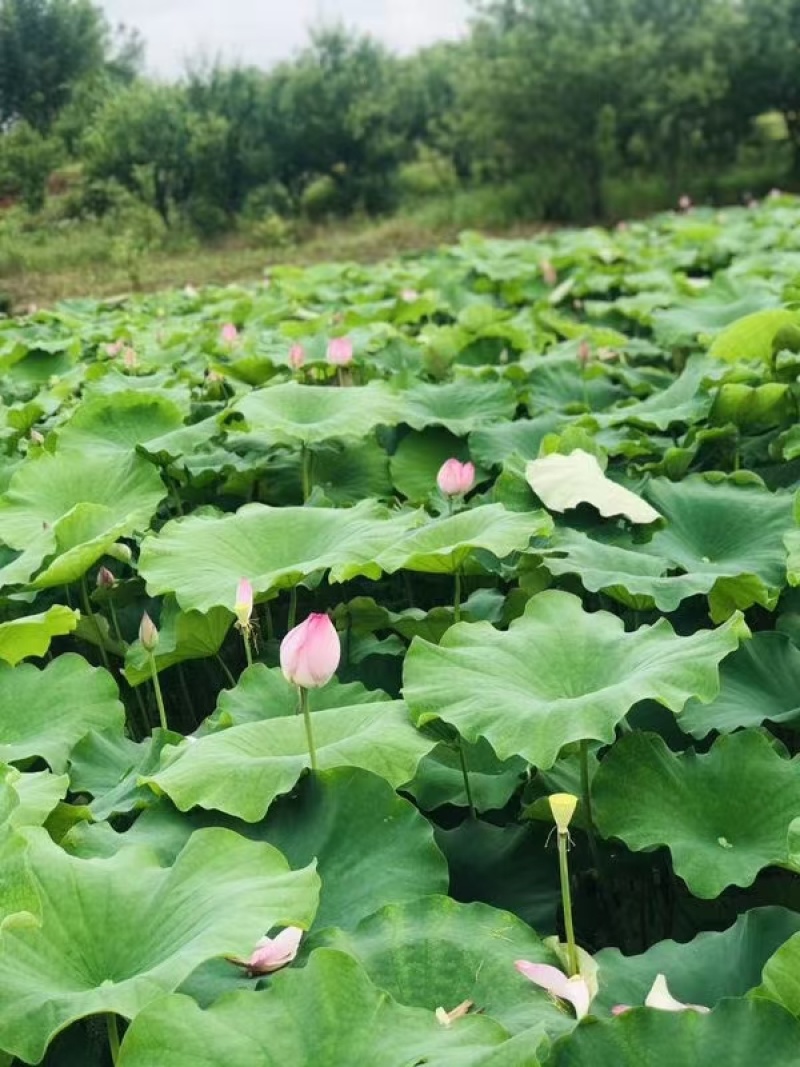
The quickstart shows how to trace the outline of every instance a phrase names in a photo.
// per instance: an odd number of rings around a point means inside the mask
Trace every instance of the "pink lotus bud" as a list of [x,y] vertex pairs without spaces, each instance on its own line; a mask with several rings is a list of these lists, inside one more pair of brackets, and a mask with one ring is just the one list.
[[147,612],[144,612],[142,617],[139,629],[139,638],[145,649],[149,652],[153,652],[158,645],[159,637],[159,633],[155,625]]
[[347,365],[351,363],[353,359],[353,345],[352,340],[348,337],[339,337],[331,339],[328,346],[327,353],[327,358],[328,362],[334,365],[341,366]]
[[32,444],[38,445],[42,445],[44,442],[44,436],[40,432],[35,429],[31,429],[30,434],[30,440]]
[[230,346],[236,343],[239,337],[239,332],[237,328],[234,324],[229,322],[224,324],[221,328],[220,333],[220,338],[223,344]]
[[298,344],[293,344],[290,349],[289,356],[289,362],[292,368],[296,370],[300,369],[305,364],[305,351],[302,345]]
[[583,339],[578,346],[577,357],[578,362],[582,368],[585,368],[591,360],[592,356],[592,350],[591,346],[587,340]]
[[553,264],[548,260],[543,260],[539,265],[543,280],[547,286],[552,287],[556,285],[558,280],[557,272]]
[[620,220],[616,225],[616,231],[622,233],[627,232],[630,228],[629,223],[624,220]]
[[692,208],[692,200],[686,193],[679,198],[678,205],[680,212],[688,213]]
[[273,938],[265,937],[259,940],[250,958],[246,961],[233,958],[231,961],[242,967],[253,976],[270,974],[286,966],[296,958],[304,930],[290,925]]
[[285,678],[290,682],[302,688],[316,688],[326,685],[333,676],[339,664],[341,653],[339,637],[328,616],[324,614],[311,614],[304,622],[295,627],[284,637],[280,647],[280,665]]
[[123,340],[119,340],[106,345],[106,353],[111,358],[115,358],[121,352],[124,347]]
[[461,463],[457,458],[451,458],[444,463],[437,474],[437,484],[442,493],[449,497],[463,495],[472,489],[475,483],[475,467],[471,462]]
[[123,350],[123,363],[125,368],[132,369],[138,365],[138,359],[136,353],[133,348],[127,347]]
[[253,589],[249,580],[242,578],[239,582],[237,589],[234,611],[237,617],[239,627],[243,629],[247,627],[252,614],[253,606]]
[[402,290],[401,295],[402,300],[407,303],[412,303],[419,299],[419,293],[415,290],[410,288]]
[[536,964],[523,960],[517,960],[514,965],[521,974],[548,992],[552,996],[571,1003],[579,1020],[588,1014],[592,996],[586,979],[579,975],[570,978],[557,968],[547,964]]
[[114,574],[105,566],[101,566],[98,572],[96,580],[96,584],[98,588],[111,588],[115,585],[116,581]]

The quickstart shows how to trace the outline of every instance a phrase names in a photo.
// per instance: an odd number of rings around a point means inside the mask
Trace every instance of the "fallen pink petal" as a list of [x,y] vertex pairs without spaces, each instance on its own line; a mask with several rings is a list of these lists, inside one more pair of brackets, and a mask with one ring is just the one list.
[[587,981],[579,975],[570,978],[557,968],[547,964],[537,964],[523,960],[517,960],[514,965],[522,975],[557,999],[569,1002],[573,1007],[578,1020],[587,1015],[592,998]]

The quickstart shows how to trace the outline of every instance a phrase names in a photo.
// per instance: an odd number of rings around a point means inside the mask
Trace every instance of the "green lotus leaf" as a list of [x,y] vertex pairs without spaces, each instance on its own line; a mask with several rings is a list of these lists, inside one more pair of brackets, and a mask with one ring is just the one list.
[[53,605],[43,613],[27,616],[0,624],[0,658],[13,666],[29,656],[40,657],[45,655],[53,637],[63,636],[74,631],[80,617],[79,612],[62,605]]
[[[196,805],[230,814],[249,822],[261,820],[274,799],[292,788],[310,763],[307,740],[301,715],[246,723],[187,742],[161,770],[144,781],[168,795],[182,812]],[[379,775],[396,788],[411,779],[421,758],[433,747],[434,741],[423,737],[410,722],[403,702],[380,701],[319,711],[311,715],[318,766],[322,771],[338,767],[359,767]]]
[[[28,844],[26,838],[18,831],[21,826],[37,825],[41,804],[33,805],[23,802],[21,794],[26,788],[18,785],[19,779],[9,774],[8,768],[0,768],[0,931],[9,923],[35,923],[41,912],[41,901],[32,877],[28,860]],[[36,791],[42,794],[40,786]]]
[[518,755],[544,770],[552,766],[564,745],[587,738],[612,743],[616,725],[638,701],[653,699],[678,713],[691,695],[708,702],[718,692],[718,663],[749,633],[740,615],[715,631],[700,631],[688,637],[677,636],[666,619],[626,634],[621,619],[604,612],[586,613],[577,596],[549,589],[529,599],[524,612],[504,634],[486,623],[458,624],[449,629],[438,646],[415,638],[405,660],[404,696],[419,726],[439,717],[457,728],[469,742],[484,736],[501,760]]
[[713,369],[708,360],[698,355],[689,360],[680,376],[665,389],[658,390],[644,400],[619,405],[612,411],[597,418],[601,424],[614,426],[624,423],[662,431],[677,423],[692,425],[708,416],[712,401],[711,395],[703,386],[704,380],[712,375]]
[[117,686],[110,674],[103,669],[91,667],[81,656],[65,652],[42,669],[27,664],[0,667],[0,761],[13,762],[36,756],[43,758],[55,772],[66,770],[68,757],[76,744],[92,729],[123,729],[124,710],[118,698]]
[[796,930],[781,946],[774,946],[774,953],[766,962],[763,972],[761,985],[753,991],[755,997],[765,996],[775,1001],[796,1017],[800,1017],[800,979],[798,979],[798,965],[800,961],[800,934]]
[[730,613],[730,600],[742,610],[757,602],[768,608],[774,607],[778,593],[786,581],[786,559],[783,537],[793,526],[791,493],[773,493],[759,485],[739,484],[727,479],[716,480],[695,474],[676,484],[662,478],[652,481],[647,485],[646,496],[666,519],[666,525],[657,531],[641,551],[666,559],[692,576],[715,576],[711,597],[712,619],[719,621]]
[[557,1035],[572,1027],[574,1021],[554,1005],[550,996],[517,973],[513,963],[518,959],[558,966],[558,960],[528,925],[512,914],[480,903],[462,904],[443,896],[429,896],[407,903],[385,907],[348,932],[334,931],[327,935],[327,944],[354,957],[364,968],[373,982],[402,1004],[434,1011],[438,1006],[458,1004],[470,999],[476,1008],[514,1033],[539,1025]]
[[[234,620],[233,610],[223,607],[212,608],[206,613],[195,611],[181,612],[172,596],[164,600],[159,626],[159,640],[154,655],[156,666],[159,672],[178,663],[213,656],[218,653]],[[126,650],[124,674],[129,684],[135,686],[151,679],[151,657],[140,641],[136,641]]]
[[514,552],[525,550],[533,537],[547,536],[553,528],[551,518],[543,511],[518,513],[510,511],[500,504],[485,504],[442,518],[433,520],[400,536],[377,557],[377,563],[384,572],[393,573],[401,569],[431,573],[453,574],[463,568],[468,557],[477,549],[483,549],[502,559]]
[[800,930],[800,915],[782,907],[759,907],[743,913],[726,931],[703,931],[686,944],[670,940],[658,942],[639,956],[625,956],[616,949],[603,949],[595,955],[598,971],[599,993],[593,1004],[594,1014],[601,1015],[618,1004],[642,1005],[658,974],[664,974],[671,992],[679,1001],[713,1007],[724,997],[741,997],[759,985],[764,964],[780,946]]
[[[236,686],[220,692],[216,711],[199,727],[198,735],[246,723],[293,715],[298,711],[297,688],[285,678],[280,668],[269,669],[258,662],[243,672]],[[343,683],[335,678],[324,687],[308,690],[307,696],[311,711],[366,704],[389,699],[385,693],[365,688],[360,682]]]
[[88,808],[95,819],[105,819],[116,813],[124,813],[153,802],[152,791],[139,784],[142,777],[155,772],[160,764],[162,750],[168,745],[177,745],[182,739],[181,735],[156,728],[151,736],[138,743],[127,738],[122,731],[91,731],[72,750],[70,758],[70,780],[72,791],[90,794],[93,799]]
[[476,744],[460,743],[460,747],[454,744],[441,743],[421,761],[415,778],[404,787],[404,791],[410,793],[423,810],[430,811],[445,804],[467,807],[469,803],[464,780],[461,760],[462,756],[468,773],[472,803],[478,812],[503,808],[524,779],[526,768],[525,760],[516,758],[501,762],[484,739],[480,739]]
[[469,448],[476,461],[488,468],[503,463],[507,458],[516,453],[525,459],[535,459],[539,454],[542,443],[546,436],[563,428],[565,418],[557,412],[548,412],[532,418],[509,422],[500,423],[473,431],[469,437]]
[[456,458],[463,461],[469,460],[469,453],[464,443],[448,431],[438,428],[432,428],[422,432],[410,432],[401,441],[390,460],[390,469],[392,480],[399,493],[414,503],[425,501],[436,488],[436,479],[439,469],[448,458]]
[[314,486],[322,489],[326,498],[337,506],[348,506],[356,504],[365,498],[388,499],[393,495],[389,474],[389,458],[373,436],[362,443],[343,446],[324,445],[314,450],[312,473]]
[[621,738],[601,763],[592,785],[597,827],[604,836],[622,839],[633,851],[664,845],[670,849],[675,870],[694,895],[708,900],[719,896],[728,885],[748,887],[763,868],[789,862],[787,832],[800,807],[800,766],[782,757],[763,734],[752,730],[721,736],[708,753],[672,753],[658,735],[634,733]]
[[725,328],[737,326],[742,329],[741,322],[756,316],[752,313],[766,311],[775,316],[776,297],[773,290],[762,282],[756,283],[752,278],[743,286],[722,275],[698,296],[681,302],[679,306],[655,312],[653,316],[654,335],[658,343],[666,347],[695,347],[698,341],[707,345],[713,338],[718,346],[715,354],[719,359],[732,350],[731,358],[739,359],[758,356],[760,352],[761,330],[753,330],[753,337],[740,334],[740,342],[734,346],[718,339],[725,336]]
[[734,321],[717,335],[709,350],[710,357],[730,362],[752,359],[767,362],[772,358],[774,339],[782,328],[798,323],[798,315],[787,309],[768,308],[745,316]]
[[701,705],[695,700],[689,701],[680,717],[680,728],[698,739],[712,732],[729,733],[744,727],[755,727],[765,722],[796,725],[800,719],[800,650],[783,634],[772,632],[759,632],[726,659],[720,668],[720,693],[709,705]]
[[297,507],[274,508],[258,504],[246,505],[233,515],[219,516],[199,514],[168,523],[157,535],[144,538],[138,567],[152,596],[173,591],[182,610],[207,612],[216,605],[232,608],[239,579],[247,576],[258,594],[292,586],[317,570],[330,570],[330,580],[337,583],[359,575],[380,577],[380,566],[376,561],[384,549],[420,520],[412,513],[391,514],[388,509],[370,500],[348,509]]
[[41,924],[8,924],[0,930],[0,979],[4,993],[0,1011],[0,1047],[28,1062],[39,1063],[50,1040],[73,1020],[100,1012],[113,1012],[131,1019],[148,1004],[175,988],[201,962],[220,955],[247,955],[262,934],[276,924],[308,927],[317,904],[318,878],[312,867],[293,873],[275,848],[243,839],[229,830],[207,829],[194,834],[171,867],[161,867],[149,849],[129,848],[106,860],[83,860],[67,855],[40,830],[29,830],[29,862],[42,903]]
[[650,504],[629,490],[617,484],[605,475],[595,456],[579,448],[567,455],[554,453],[528,463],[525,469],[526,480],[545,506],[551,510],[562,512],[588,502],[605,517],[623,515],[635,523],[651,523],[662,517]]
[[125,453],[135,451],[136,447],[173,432],[183,426],[184,413],[174,400],[162,394],[136,391],[116,392],[109,396],[96,396],[81,403],[70,418],[58,432],[58,452],[69,450],[85,455],[97,452]]
[[17,550],[23,550],[32,575],[46,559],[49,563],[34,583],[41,589],[78,580],[119,538],[145,529],[166,491],[158,473],[147,461],[136,455],[123,456],[116,452],[85,451],[77,462],[74,453],[66,451],[53,454],[46,452],[25,462],[12,477],[8,490],[0,499],[0,541]]
[[[486,1067],[494,1061],[482,1058],[506,1041],[508,1034],[499,1024],[480,1016],[467,1017],[450,1027],[440,1026],[431,1012],[399,1005],[373,984],[357,962],[342,952],[324,948],[316,950],[305,969],[289,969],[277,975],[266,990],[256,993],[244,991],[229,994],[204,1011],[188,996],[174,995],[155,1002],[134,1021],[123,1042],[117,1067],[181,1067],[220,1064],[236,1067],[306,1067],[314,1065],[379,1064],[383,1067],[406,1067],[423,1062],[430,1067]],[[503,1061],[507,1067],[537,1067],[530,1042],[526,1057]]]
[[800,1036],[800,1023],[782,1008],[765,1000],[723,1000],[714,1011],[707,1015],[692,1011],[674,1012],[645,1009],[631,1011],[611,1020],[587,1022],[555,1044],[546,1067],[698,1067],[719,1062],[731,1067],[750,1067],[763,1062],[764,1049],[769,1049],[769,1067],[794,1067]]
[[[394,425],[403,420],[403,398],[378,381],[362,387],[346,388],[301,385],[292,382],[255,390],[234,402],[227,414],[226,423],[229,431],[243,431],[269,444],[297,444],[312,445],[333,439],[356,439],[364,437],[380,425]],[[237,417],[245,421],[237,424]]]
[[0,765],[0,781],[15,793],[17,803],[7,814],[7,825],[11,827],[32,826],[42,826],[58,803],[65,796],[70,784],[68,775],[55,775],[47,771],[23,773],[14,767]]
[[715,398],[711,415],[712,422],[718,425],[732,424],[749,433],[759,433],[792,422],[796,413],[796,406],[789,384],[770,382],[755,387],[742,383],[728,383],[721,385]]
[[443,384],[417,383],[402,394],[402,420],[417,431],[433,425],[442,426],[454,435],[464,436],[482,424],[506,421],[513,417],[517,404],[516,392],[508,382],[479,381],[463,379]]

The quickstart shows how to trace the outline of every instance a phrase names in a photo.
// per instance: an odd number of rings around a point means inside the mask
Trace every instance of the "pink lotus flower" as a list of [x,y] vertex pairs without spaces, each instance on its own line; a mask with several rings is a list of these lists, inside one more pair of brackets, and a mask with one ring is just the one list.
[[[658,974],[645,1000],[645,1006],[656,1009],[670,1012],[693,1011],[704,1014],[709,1013],[711,1009],[707,1006],[683,1003],[674,998],[669,991],[664,974]],[[612,1010],[612,1014],[616,1016],[631,1010],[631,1005],[616,1005]]]
[[339,637],[327,614],[311,614],[305,621],[289,631],[280,644],[280,665],[285,678],[293,684],[305,689],[322,687],[330,681],[339,665],[341,650]]
[[678,205],[680,211],[686,213],[690,212],[693,205],[690,197],[686,193],[679,198]]
[[221,327],[220,334],[220,338],[223,344],[230,346],[234,345],[238,340],[239,336],[239,332],[236,326],[232,323],[228,322]]
[[353,359],[353,345],[352,340],[348,337],[338,337],[330,340],[327,350],[327,359],[329,363],[339,366],[344,366],[350,364]]
[[159,633],[155,625],[147,612],[144,612],[140,623],[139,632],[139,638],[141,643],[148,652],[154,651],[157,646],[159,639]]
[[122,351],[124,344],[122,340],[117,340],[117,341],[106,344],[106,353],[111,358],[115,358]]
[[557,968],[547,964],[536,964],[523,960],[517,960],[514,965],[521,974],[545,990],[553,997],[569,1002],[573,1006],[578,1021],[587,1015],[592,997],[588,982],[583,976],[577,975],[570,978]]
[[471,462],[461,463],[457,458],[451,458],[444,463],[437,474],[437,484],[442,493],[449,497],[463,495],[471,490],[475,483],[475,467]]
[[412,303],[419,299],[419,293],[413,289],[408,288],[402,290],[401,295],[402,300],[407,303]]
[[242,578],[238,584],[234,609],[240,629],[248,628],[253,609],[253,587],[248,579]]
[[557,272],[553,264],[548,260],[543,260],[539,265],[542,277],[546,285],[551,288],[556,285],[558,278]]
[[580,366],[585,369],[592,357],[592,350],[591,346],[587,340],[583,339],[579,344],[577,354],[577,359]]
[[305,364],[305,351],[302,345],[298,344],[291,345],[291,348],[289,354],[289,363],[293,369],[298,370]]
[[243,960],[233,957],[229,957],[230,961],[245,969],[252,976],[258,976],[272,973],[286,966],[296,958],[303,933],[302,929],[290,925],[273,938],[265,937],[259,940],[253,952],[248,960]]
[[96,584],[98,588],[111,588],[115,585],[116,581],[114,574],[106,566],[101,566],[98,572],[96,580]]

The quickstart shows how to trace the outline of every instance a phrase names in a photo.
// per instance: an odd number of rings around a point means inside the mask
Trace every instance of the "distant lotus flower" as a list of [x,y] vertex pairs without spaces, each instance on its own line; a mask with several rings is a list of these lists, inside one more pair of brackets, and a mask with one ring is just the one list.
[[573,1006],[578,1021],[587,1015],[592,997],[587,980],[579,974],[570,978],[557,968],[547,964],[536,964],[523,960],[516,960],[515,968],[525,977],[547,991],[553,997],[569,1002]]
[[153,652],[158,645],[159,637],[159,633],[155,625],[147,612],[144,612],[140,623],[139,632],[139,638],[141,643],[148,652]]
[[402,300],[407,303],[412,303],[419,299],[419,294],[416,290],[409,288],[402,290],[401,295]]
[[759,208],[759,202],[756,198],[751,198],[747,203],[748,209],[753,210]]
[[122,340],[120,340],[106,344],[106,353],[111,358],[115,358],[122,351],[124,344]]
[[219,384],[224,382],[224,375],[216,370],[210,370],[207,374],[206,379],[208,384]]
[[106,566],[101,566],[98,572],[96,580],[96,584],[98,588],[111,588],[115,585],[116,581],[114,574]]
[[130,370],[138,366],[138,359],[135,350],[130,347],[125,347],[122,354],[124,367]]
[[629,223],[624,220],[620,220],[616,225],[617,232],[624,233],[630,229]]
[[240,629],[246,629],[249,625],[249,621],[252,615],[253,607],[253,589],[252,585],[248,579],[242,578],[238,584],[234,609]]
[[687,213],[691,210],[693,205],[690,197],[686,193],[679,198],[678,205],[681,212]]
[[250,975],[255,976],[270,974],[286,966],[296,958],[304,930],[290,925],[273,938],[265,937],[259,940],[253,952],[248,960],[229,957],[230,961],[245,969]]
[[770,199],[775,199],[780,197],[783,195],[782,190],[776,187],[771,189],[768,195]]
[[[659,1010],[674,1012],[693,1011],[704,1014],[709,1013],[711,1009],[705,1005],[688,1004],[679,1001],[670,994],[664,974],[658,974],[645,1000],[645,1006]],[[631,1006],[622,1004],[614,1006],[611,1010],[613,1015],[619,1015],[631,1010]]]
[[30,440],[32,444],[41,445],[44,443],[44,436],[40,432],[35,429],[31,429],[30,434]]
[[289,356],[289,362],[292,368],[296,370],[300,369],[305,364],[305,350],[301,344],[293,344],[290,349]]
[[579,344],[577,354],[577,360],[581,367],[584,368],[588,365],[592,357],[592,350],[591,346],[587,340],[583,339]]
[[327,359],[329,363],[338,366],[344,366],[350,364],[353,359],[353,345],[352,340],[348,337],[338,337],[330,340],[327,350]]
[[191,284],[187,284],[184,288],[183,292],[185,296],[189,299],[193,299],[197,298],[198,294],[198,290]]
[[435,1014],[436,1018],[440,1025],[448,1027],[456,1020],[463,1017],[469,1013],[470,1009],[474,1006],[474,1002],[470,1000],[465,1000],[448,1012],[441,1006],[436,1008]]
[[464,495],[472,489],[475,483],[475,467],[471,462],[461,463],[457,458],[451,458],[444,463],[437,474],[437,484],[442,493],[449,497]]
[[289,631],[280,644],[280,665],[285,678],[291,683],[304,689],[321,687],[327,684],[333,676],[339,664],[341,653],[339,635],[326,614],[311,614],[305,621]]
[[234,345],[239,338],[239,332],[236,326],[232,323],[228,322],[221,327],[220,334],[220,338],[223,344],[230,346]]
[[546,285],[551,288],[557,284],[558,278],[557,272],[553,264],[549,260],[545,259],[539,265],[540,270],[543,279]]

